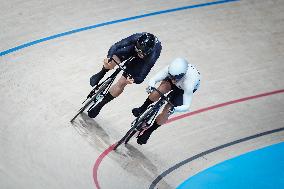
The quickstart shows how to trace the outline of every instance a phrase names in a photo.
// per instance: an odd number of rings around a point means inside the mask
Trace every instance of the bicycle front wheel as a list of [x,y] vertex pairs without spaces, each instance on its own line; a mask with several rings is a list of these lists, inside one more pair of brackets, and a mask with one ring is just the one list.
[[98,95],[100,95],[108,86],[111,82],[111,78],[108,79],[103,83],[95,94],[89,99],[87,100],[89,101],[85,102],[84,106],[80,108],[78,112],[70,121],[72,123],[78,116],[79,115],[89,107],[92,102],[96,103],[97,102],[96,98],[97,100]]
[[93,97],[88,100],[82,108],[80,108],[80,109],[76,115],[69,121],[72,122],[87,108],[92,102],[93,102],[97,95],[94,95]]

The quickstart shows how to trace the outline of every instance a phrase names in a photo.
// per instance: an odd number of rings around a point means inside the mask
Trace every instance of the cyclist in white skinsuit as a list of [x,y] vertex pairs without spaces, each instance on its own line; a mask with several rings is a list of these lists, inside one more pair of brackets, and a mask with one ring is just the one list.
[[[148,85],[149,85],[148,89],[155,86],[155,84],[161,81],[161,83],[157,90],[161,91],[164,95],[170,91],[170,100],[175,106],[172,112],[171,110],[170,112],[171,106],[167,103],[161,114],[157,116],[156,120],[150,128],[143,132],[143,134],[138,137],[137,142],[139,144],[146,144],[152,132],[165,123],[168,119],[169,115],[174,112],[184,112],[189,111],[190,106],[192,101],[193,94],[198,88],[200,84],[200,74],[194,65],[189,64],[184,58],[176,58],[167,66],[150,79]],[[137,117],[145,111],[149,105],[158,100],[160,96],[156,91],[152,91],[141,107],[132,109],[132,112],[135,117]]]

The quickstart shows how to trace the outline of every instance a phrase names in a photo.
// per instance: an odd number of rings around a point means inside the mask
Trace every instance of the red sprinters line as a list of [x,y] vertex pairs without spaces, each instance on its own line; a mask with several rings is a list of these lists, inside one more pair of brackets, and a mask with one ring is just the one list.
[[98,174],[98,168],[101,162],[107,154],[113,150],[115,144],[112,145],[103,152],[97,159],[93,168],[93,177],[95,184],[97,188],[97,189],[101,189],[100,188],[98,181],[98,177],[97,172]]
[[284,92],[284,88],[283,90],[279,90],[270,92],[257,95],[253,96],[251,96],[227,102],[215,105],[201,109],[191,112],[183,114],[179,116],[174,117],[168,120],[167,123],[168,123],[187,117],[196,114],[200,113],[214,109],[229,105],[241,102],[258,98],[275,94],[282,93]]
[[[270,92],[259,94],[260,95],[251,96],[235,100],[234,100],[219,104],[204,108],[178,116],[172,118],[168,120],[166,124],[183,118],[190,116],[207,111],[218,108],[233,104],[258,98],[276,94],[284,92],[284,89],[280,90],[278,90]],[[106,155],[107,156],[113,149],[115,144],[113,144],[100,155],[97,159],[93,168],[93,178],[97,189],[101,189],[100,188],[98,180],[98,169],[100,164]]]

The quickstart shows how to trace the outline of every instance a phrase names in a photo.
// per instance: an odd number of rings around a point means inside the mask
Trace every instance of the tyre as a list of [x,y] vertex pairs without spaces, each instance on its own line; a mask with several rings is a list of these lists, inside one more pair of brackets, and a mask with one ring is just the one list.
[[83,107],[79,109],[78,113],[70,120],[71,123],[75,120],[77,116],[81,114],[85,109],[87,109],[92,102],[96,103],[97,101],[97,99],[96,99],[98,96],[99,95],[106,89],[111,82],[111,78],[108,78],[108,79],[104,81],[104,82],[100,87],[96,93],[89,99],[85,103]]
[[152,108],[151,108],[143,114],[142,117],[138,117],[134,122],[134,124],[128,131],[124,136],[124,137],[121,138],[114,147],[114,150],[124,142],[126,144],[127,144],[129,140],[133,137],[134,134],[142,128],[144,122],[147,122],[150,117],[154,114],[155,114],[155,110],[154,112]]

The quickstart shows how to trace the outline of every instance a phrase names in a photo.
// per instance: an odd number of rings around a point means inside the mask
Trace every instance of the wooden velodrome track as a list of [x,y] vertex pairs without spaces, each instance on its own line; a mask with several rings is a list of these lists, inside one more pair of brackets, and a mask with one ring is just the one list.
[[[93,188],[114,189],[175,188],[187,178],[215,164],[247,152],[284,141],[284,63],[284,1],[278,0],[217,1],[190,0],[170,1],[171,0],[141,1],[63,0],[38,1],[34,0],[24,1],[1,1],[0,12],[0,105],[0,188],[7,189],[22,188],[63,189],[80,188],[89,189]],[[200,70],[202,78],[200,89],[195,93],[190,114],[173,114],[171,121],[156,131],[146,145],[140,146],[133,139],[127,147],[122,146],[115,152],[110,148],[128,129],[132,120],[131,109],[141,104],[147,95],[145,91],[148,79],[176,57],[185,57]],[[100,115],[95,119],[90,119],[84,114],[76,119],[72,126],[69,121],[91,89],[89,85],[89,77],[100,69],[109,47],[115,42],[133,33],[147,31],[157,35],[162,43],[163,49],[159,59],[144,82],[138,86],[134,84],[126,88],[123,94],[104,107]]]

